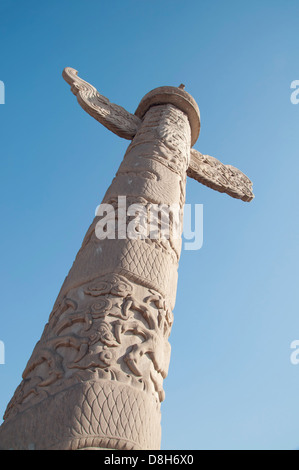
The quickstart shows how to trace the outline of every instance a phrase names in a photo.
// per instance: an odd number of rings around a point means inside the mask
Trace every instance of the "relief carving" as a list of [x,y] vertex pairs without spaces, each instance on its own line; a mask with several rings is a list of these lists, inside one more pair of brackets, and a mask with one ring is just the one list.
[[230,165],[225,165],[215,158],[208,155],[204,155],[194,149],[191,149],[191,158],[190,165],[187,172],[187,175],[192,178],[214,190],[226,193],[234,198],[240,199],[246,202],[250,202],[254,197],[252,190],[252,182],[246,175],[236,168]]
[[[31,393],[35,396],[36,404],[39,394],[41,399],[45,396],[40,394],[40,388],[50,394],[55,393],[66,377],[70,384],[71,370],[75,371],[74,384],[79,378],[81,369],[93,373],[97,368],[99,377],[128,382],[128,376],[131,375],[131,384],[138,382],[138,388],[156,394],[160,402],[164,399],[162,380],[167,374],[170,357],[170,347],[168,341],[173,320],[172,312],[160,294],[148,289],[144,298],[138,300],[140,288],[129,282],[123,277],[112,274],[101,278],[82,287],[79,299],[66,298],[61,306],[52,317],[48,325],[46,334],[37,345],[23,373],[23,387],[17,391],[6,413],[6,419],[16,405],[20,411],[21,405]],[[101,369],[105,369],[104,374],[99,373]]]

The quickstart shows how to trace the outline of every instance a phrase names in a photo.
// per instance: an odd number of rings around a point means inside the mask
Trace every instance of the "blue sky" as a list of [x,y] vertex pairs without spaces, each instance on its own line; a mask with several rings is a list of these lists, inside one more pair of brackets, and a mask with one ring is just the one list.
[[5,345],[5,365],[0,365],[0,416],[20,381],[22,373],[47,320],[64,279],[70,268],[95,211],[117,170],[128,143],[108,131],[82,110],[61,76],[64,67],[70,66],[112,101],[134,112],[143,96],[157,86],[186,84],[186,90],[196,99],[201,111],[201,134],[194,148],[239,168],[253,180],[256,199],[249,204],[213,191],[189,179],[187,185],[187,204],[204,204],[204,244],[200,251],[183,251],[180,262],[178,292],[171,337],[172,353],[169,375],[165,381],[166,400],[162,405],[162,449],[296,449],[299,445],[299,366],[290,364],[291,342],[299,339],[298,290],[298,144],[299,106],[291,103],[291,81],[299,79],[299,43],[298,26],[299,4],[296,0],[209,1],[145,0],[102,1],[54,0],[50,2],[2,0],[0,4],[1,25],[0,32],[0,78],[5,84],[5,104],[0,106],[0,202],[2,228],[0,234],[0,276],[1,296],[0,339]]

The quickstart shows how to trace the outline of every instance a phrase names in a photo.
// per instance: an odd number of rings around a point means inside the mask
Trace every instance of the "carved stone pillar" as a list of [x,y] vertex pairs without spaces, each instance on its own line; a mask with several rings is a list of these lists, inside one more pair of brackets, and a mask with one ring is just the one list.
[[[173,320],[172,310],[175,304],[178,265],[181,248],[181,239],[174,236],[171,229],[168,238],[152,238],[147,234],[133,239],[125,232],[132,218],[126,214],[129,205],[138,204],[149,213],[153,205],[166,208],[177,205],[182,211],[185,200],[186,176],[190,161],[191,135],[199,132],[199,117],[196,103],[186,92],[170,87],[164,87],[147,95],[141,103],[136,113],[142,121],[104,198],[103,203],[111,205],[117,215],[115,239],[98,239],[96,229],[100,217],[96,217],[86,235],[81,248],[62,288],[41,338],[37,344],[23,374],[23,379],[7,408],[0,431],[0,448],[71,449],[94,448],[133,449],[159,449],[161,440],[160,403],[164,399],[163,380],[167,375],[170,357],[169,337]],[[170,217],[170,229],[175,221]]]
[[[133,116],[121,107],[110,102],[91,85],[78,77],[75,69],[65,68],[63,75],[82,108],[99,122],[121,137],[132,140],[118,171],[103,200],[108,209],[107,220],[115,217],[112,236],[102,236],[100,214],[96,217],[87,233],[73,265],[62,287],[41,338],[37,344],[23,374],[23,380],[8,405],[0,431],[0,449],[74,449],[99,448],[122,449],[159,449],[161,440],[160,403],[164,399],[163,380],[167,375],[170,357],[169,337],[172,325],[177,283],[177,274],[181,245],[182,219],[187,175],[208,187],[245,201],[253,200],[252,183],[240,170],[191,148],[198,138],[200,126],[198,106],[192,97],[180,87],[160,87],[146,94]],[[152,215],[154,206],[156,236],[151,231],[143,220]],[[131,227],[134,211],[144,213],[137,226]],[[169,224],[168,238],[163,232],[163,217],[166,213]],[[178,207],[180,213],[171,212]]]

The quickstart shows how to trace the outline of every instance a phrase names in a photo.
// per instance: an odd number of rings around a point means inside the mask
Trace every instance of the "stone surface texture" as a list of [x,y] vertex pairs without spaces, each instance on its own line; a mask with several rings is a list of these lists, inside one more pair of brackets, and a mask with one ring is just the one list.
[[[167,375],[171,351],[169,340],[173,319],[181,244],[180,238],[154,239],[147,237],[133,239],[118,237],[121,227],[116,223],[116,239],[98,239],[95,230],[99,217],[95,217],[59,294],[48,322],[23,373],[23,379],[7,407],[0,431],[0,449],[61,449],[65,450],[91,448],[132,449],[159,449],[161,440],[161,420],[160,405],[164,398],[163,381]],[[192,97],[182,89],[171,87],[161,87],[145,95],[134,116],[117,105],[113,105],[93,87],[79,78],[73,69],[66,68],[64,75],[79,103],[89,114],[118,135],[132,140],[116,175],[102,200],[118,210],[119,196],[126,196],[126,204],[138,203],[149,209],[154,204],[178,205],[183,213],[187,174],[220,191],[222,182],[226,192],[229,185],[236,187],[241,174],[229,167],[225,170],[208,157],[190,151],[198,136],[200,125],[198,108]],[[244,199],[244,186],[249,201],[248,180],[242,180],[241,189],[230,195]]]

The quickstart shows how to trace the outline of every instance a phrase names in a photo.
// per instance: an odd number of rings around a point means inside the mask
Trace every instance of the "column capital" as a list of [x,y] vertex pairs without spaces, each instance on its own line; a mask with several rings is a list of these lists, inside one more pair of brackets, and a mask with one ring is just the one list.
[[135,112],[136,116],[142,119],[146,112],[151,106],[165,104],[172,104],[187,114],[191,129],[191,147],[195,144],[198,138],[200,130],[200,112],[197,103],[191,95],[181,88],[169,86],[162,86],[152,90],[143,97]]

